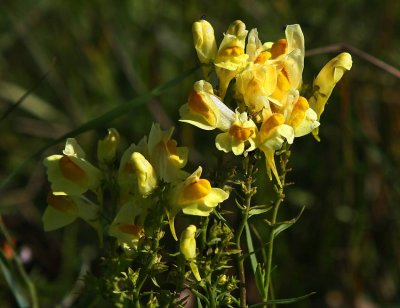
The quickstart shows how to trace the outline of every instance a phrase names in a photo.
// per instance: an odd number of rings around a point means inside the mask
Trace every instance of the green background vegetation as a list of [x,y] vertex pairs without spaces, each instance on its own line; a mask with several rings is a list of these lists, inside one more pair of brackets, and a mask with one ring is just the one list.
[[[285,24],[299,23],[303,29],[307,50],[337,43],[347,43],[396,67],[400,68],[400,2],[389,0],[264,1],[258,0],[226,1],[134,1],[67,1],[41,0],[5,1],[0,3],[0,114],[2,114],[30,88],[35,89],[21,105],[0,122],[1,133],[0,152],[0,178],[1,182],[33,153],[46,144],[88,121],[175,77],[197,64],[191,33],[191,24],[203,15],[213,24],[219,42],[230,21],[241,18],[249,29],[257,26],[261,41],[275,41],[284,35]],[[400,303],[400,187],[399,172],[400,150],[400,79],[353,54],[353,66],[335,90],[323,115],[320,133],[323,142],[318,143],[310,136],[295,140],[291,165],[294,170],[288,177],[296,183],[288,192],[281,218],[291,219],[304,204],[307,208],[299,222],[276,240],[274,288],[278,298],[296,297],[314,291],[318,293],[295,307],[397,307]],[[20,251],[30,251],[32,255],[26,266],[37,287],[42,306],[52,306],[70,294],[80,271],[86,265],[97,244],[95,233],[80,222],[59,231],[46,234],[42,231],[41,219],[49,186],[40,157],[29,163],[0,194],[0,212]],[[162,127],[176,126],[175,138],[191,149],[190,165],[194,171],[198,164],[209,160],[214,135],[178,122],[178,109],[185,101],[194,81],[202,78],[199,71],[168,91],[109,123],[101,123],[95,130],[79,135],[78,140],[93,159],[98,138],[105,136],[107,127],[116,127],[122,135],[120,153],[132,142],[136,142],[149,131],[152,121],[160,122]],[[326,53],[305,58],[304,83],[311,83],[321,66],[336,53]],[[11,307],[15,301],[4,279],[0,275],[0,307]],[[61,144],[50,149],[41,157],[59,152],[63,148]]]

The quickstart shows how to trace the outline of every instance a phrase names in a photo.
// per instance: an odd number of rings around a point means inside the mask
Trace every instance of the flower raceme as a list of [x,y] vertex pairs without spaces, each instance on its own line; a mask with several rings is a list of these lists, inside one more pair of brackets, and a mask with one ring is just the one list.
[[[308,99],[300,93],[303,82],[302,75],[304,67],[305,44],[301,27],[297,24],[286,26],[285,37],[273,42],[261,42],[256,29],[248,30],[243,22],[237,20],[229,26],[214,58],[209,56],[208,62],[213,58],[215,71],[218,78],[218,85],[214,88],[210,83],[203,81],[196,82],[186,104],[180,108],[181,121],[194,125],[205,130],[219,129],[223,132],[216,136],[216,148],[224,152],[232,152],[236,155],[245,155],[249,152],[258,149],[265,153],[267,170],[271,179],[273,174],[280,185],[278,173],[274,160],[275,152],[281,148],[285,142],[292,144],[295,137],[300,137],[312,133],[318,139],[319,118],[334,87],[346,71],[351,68],[352,62],[350,54],[342,53],[326,64],[313,82],[313,95]],[[235,113],[224,103],[225,94],[229,87],[234,95],[235,107],[231,106]],[[214,41],[214,31],[208,30],[212,35]],[[199,59],[203,64],[203,60],[199,55]],[[246,149],[245,143],[250,144]]]
[[[49,231],[63,227],[81,218],[97,230],[101,242],[104,233],[116,238],[121,245],[130,249],[136,249],[139,241],[145,234],[148,214],[157,211],[160,216],[167,215],[173,237],[177,240],[174,225],[174,218],[181,210],[184,214],[198,216],[208,216],[218,204],[227,199],[229,194],[222,189],[213,187],[207,179],[200,178],[202,171],[201,166],[191,175],[183,169],[187,161],[188,151],[187,147],[178,147],[176,142],[172,137],[173,129],[161,130],[159,124],[153,124],[148,138],[144,137],[136,144],[132,144],[124,151],[117,172],[111,172],[114,164],[119,135],[115,129],[109,129],[107,137],[98,142],[98,157],[99,169],[86,160],[84,152],[75,139],[68,139],[62,155],[51,155],[44,160],[52,190],[47,199],[47,207],[43,216],[44,230]],[[235,113],[231,113],[232,119],[226,120],[221,128],[228,129],[243,142],[249,139],[249,144],[254,146],[254,134],[255,124],[251,125],[245,116],[241,116],[243,128],[237,129],[230,127],[235,120]],[[107,217],[108,225],[101,221],[104,215],[103,197],[105,187],[111,184],[111,191],[106,192],[112,196],[115,217]],[[161,210],[155,208],[157,204],[162,204]],[[107,233],[101,229],[105,224]],[[107,208],[106,213],[111,211]]]

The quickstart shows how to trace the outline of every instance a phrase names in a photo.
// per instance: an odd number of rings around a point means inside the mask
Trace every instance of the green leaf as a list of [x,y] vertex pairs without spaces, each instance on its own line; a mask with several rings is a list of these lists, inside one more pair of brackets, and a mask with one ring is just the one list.
[[255,274],[255,278],[256,286],[258,290],[260,295],[262,295],[262,297],[266,297],[264,296],[266,295],[264,283],[265,279],[265,271],[261,265],[262,264],[258,264],[256,270]]
[[254,252],[253,240],[252,239],[251,231],[247,222],[245,224],[245,236],[248,249],[250,256],[250,261],[253,273],[254,275],[256,272],[256,271],[258,263],[256,255]]
[[259,303],[251,306],[248,308],[252,308],[261,307],[265,305],[269,305],[274,304],[274,305],[285,304],[290,304],[298,302],[303,300],[315,294],[316,294],[316,292],[312,292],[305,295],[298,297],[294,298],[282,299],[272,300],[264,302]]
[[108,123],[117,118],[123,115],[127,115],[132,110],[142,105],[154,97],[159,95],[176,85],[199,68],[199,65],[184,72],[177,77],[154,89],[149,92],[135,98],[129,102],[121,104],[111,110],[100,116],[85,123],[79,127],[71,131],[42,147],[29,157],[20,165],[4,180],[0,183],[0,191],[4,190],[8,183],[17,175],[32,161],[40,156],[44,151],[68,138],[73,137],[97,127],[104,123]]
[[299,219],[305,208],[305,206],[303,206],[299,214],[294,218],[288,221],[280,222],[276,228],[274,228],[273,233],[275,238],[278,234],[287,229],[297,222],[298,218]]
[[251,216],[258,215],[268,212],[272,209],[272,206],[271,206],[267,208],[263,205],[259,206],[252,207],[249,211],[249,219]]

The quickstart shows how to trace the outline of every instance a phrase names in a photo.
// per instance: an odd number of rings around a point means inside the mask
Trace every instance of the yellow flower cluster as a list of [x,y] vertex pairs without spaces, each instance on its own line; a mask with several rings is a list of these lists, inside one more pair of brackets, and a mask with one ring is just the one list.
[[[205,19],[194,23],[193,28],[194,45],[199,59],[204,69],[205,79],[195,83],[186,103],[180,109],[181,120],[206,130],[218,129],[223,132],[216,136],[216,148],[227,153],[231,151],[236,155],[244,155],[258,148],[265,154],[267,168],[270,178],[274,175],[279,185],[280,182],[274,160],[275,151],[279,150],[285,141],[291,145],[295,137],[300,137],[312,132],[318,140],[319,120],[325,105],[335,85],[352,65],[351,54],[341,53],[325,65],[314,81],[312,95],[308,98],[301,95],[302,78],[305,51],[303,34],[299,24],[287,25],[285,32],[285,37],[275,42],[260,42],[256,28],[248,31],[244,23],[239,20],[233,22],[228,28],[218,49],[213,28]],[[223,102],[228,90],[232,94],[237,105],[229,107]],[[215,89],[209,81],[213,68],[218,80],[218,85]]]
[[[144,137],[138,144],[133,144],[123,153],[117,172],[110,172],[113,168],[116,155],[116,150],[119,140],[119,133],[114,129],[109,129],[108,134],[104,139],[99,141],[97,153],[99,168],[95,167],[85,159],[85,154],[74,138],[68,139],[62,155],[51,155],[44,160],[52,190],[47,200],[48,206],[43,216],[44,230],[49,231],[63,227],[80,217],[97,229],[101,238],[100,215],[102,208],[100,204],[104,203],[103,196],[103,189],[107,181],[114,183],[112,194],[117,195],[112,206],[118,210],[116,214],[108,228],[108,234],[118,239],[120,243],[129,247],[136,247],[139,240],[145,233],[145,221],[150,210],[154,210],[155,204],[161,202],[168,219],[173,237],[177,240],[174,224],[174,218],[181,211],[187,215],[208,216],[217,205],[228,198],[229,194],[221,189],[212,187],[210,182],[206,179],[201,178],[202,168],[200,167],[192,174],[183,171],[187,161],[188,151],[186,147],[178,147],[176,141],[172,138],[173,128],[163,131],[158,124],[153,124],[148,138]],[[109,174],[116,174],[111,179]],[[95,201],[93,195],[98,197]],[[155,193],[159,187],[159,192]]]

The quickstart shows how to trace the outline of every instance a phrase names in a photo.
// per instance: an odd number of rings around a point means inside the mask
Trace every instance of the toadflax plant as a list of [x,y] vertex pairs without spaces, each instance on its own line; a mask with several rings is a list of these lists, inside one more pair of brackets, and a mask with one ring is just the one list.
[[[327,63],[315,78],[309,96],[302,91],[305,47],[303,34],[299,25],[287,25],[285,37],[275,42],[261,42],[256,29],[248,31],[242,21],[234,21],[228,28],[221,43],[217,46],[212,26],[204,19],[193,24],[194,45],[203,70],[204,79],[195,82],[186,102],[179,109],[180,121],[208,131],[215,136],[215,146],[231,163],[220,167],[226,171],[212,178],[204,176],[202,166],[187,170],[188,148],[179,145],[173,138],[173,128],[162,130],[159,124],[153,124],[148,136],[133,144],[118,159],[119,132],[111,127],[106,137],[98,142],[96,165],[88,161],[83,150],[74,138],[68,139],[62,154],[49,156],[44,161],[51,186],[47,201],[48,206],[43,215],[44,229],[50,231],[63,227],[80,218],[89,224],[97,234],[102,252],[98,271],[85,275],[85,288],[78,301],[82,305],[103,303],[123,307],[184,306],[194,301],[198,307],[247,307],[248,276],[253,276],[259,295],[259,303],[254,306],[294,302],[305,297],[280,300],[273,297],[271,275],[274,241],[277,235],[295,223],[300,216],[288,221],[278,221],[278,212],[284,200],[291,144],[299,137],[312,133],[317,140],[321,114],[335,85],[352,65],[351,55],[343,52]],[[253,233],[248,220],[256,214],[270,232],[258,249],[254,249]],[[274,182],[276,195],[262,197],[267,205],[255,205],[253,199],[257,192],[257,181],[269,180]],[[235,209],[235,213],[226,210],[228,204]],[[255,165],[261,160],[262,169]]]

